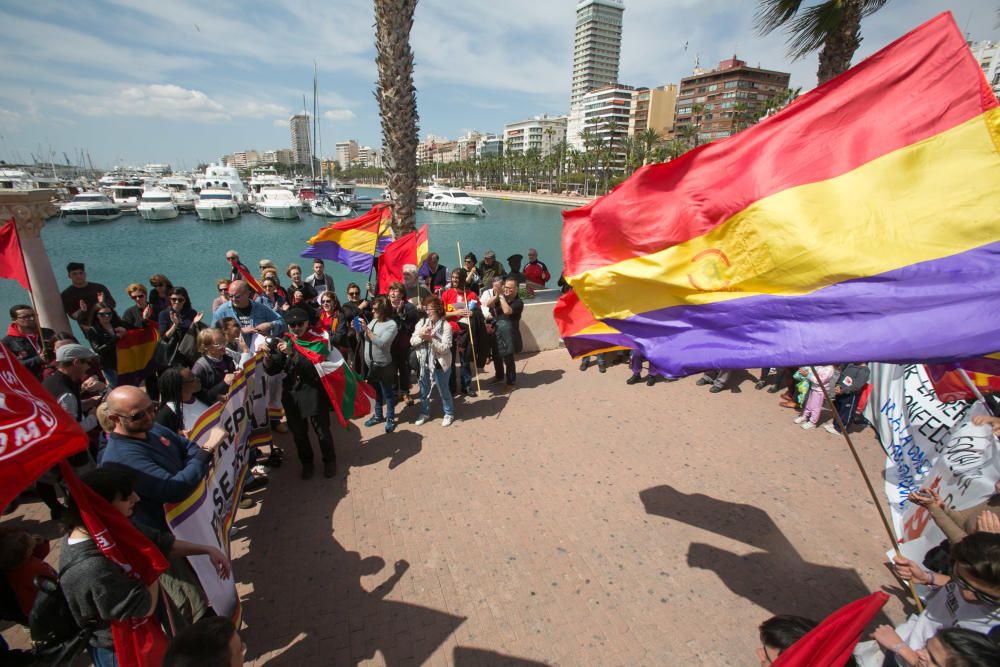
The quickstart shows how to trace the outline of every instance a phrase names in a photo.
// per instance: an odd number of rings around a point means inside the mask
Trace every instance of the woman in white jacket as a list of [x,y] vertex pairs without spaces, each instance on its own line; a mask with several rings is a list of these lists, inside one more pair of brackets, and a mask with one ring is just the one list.
[[421,399],[421,416],[414,422],[418,427],[430,420],[430,396],[432,377],[442,401],[444,416],[441,426],[446,427],[454,422],[454,409],[452,396],[448,385],[452,364],[451,346],[452,332],[450,325],[443,317],[444,307],[440,298],[436,296],[429,296],[423,304],[428,315],[418,323],[410,341],[419,363],[419,383]]

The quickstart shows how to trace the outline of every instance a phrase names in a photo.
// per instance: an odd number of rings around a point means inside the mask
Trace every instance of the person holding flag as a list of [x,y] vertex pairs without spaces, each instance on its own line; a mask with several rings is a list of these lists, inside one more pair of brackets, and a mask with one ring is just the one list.
[[52,339],[55,334],[51,329],[38,327],[36,314],[32,306],[21,304],[10,307],[11,323],[2,341],[25,367],[29,369],[36,378],[41,379],[42,372],[47,363],[45,359],[46,354],[51,352]]

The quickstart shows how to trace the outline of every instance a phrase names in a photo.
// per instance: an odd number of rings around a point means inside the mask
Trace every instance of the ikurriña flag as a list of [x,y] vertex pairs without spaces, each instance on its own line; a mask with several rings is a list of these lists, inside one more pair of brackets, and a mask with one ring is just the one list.
[[301,337],[290,336],[290,340],[298,352],[312,362],[342,426],[346,426],[348,420],[366,415],[371,409],[371,403],[375,398],[375,389],[352,371],[338,350],[330,346],[327,337],[308,331]]
[[993,353],[1000,324],[1000,152],[1000,109],[987,81],[949,13],[937,17],[763,121],[727,139],[704,145],[670,162],[643,167],[612,192],[582,208],[564,212],[563,250],[566,278],[595,318],[627,336],[660,371],[677,376],[712,368],[790,366],[851,361],[947,361]]
[[357,218],[333,224],[322,229],[307,242],[309,247],[300,255],[307,258],[330,260],[343,264],[353,271],[363,273],[372,270],[375,255],[383,250],[392,241],[391,222],[391,208],[386,204],[380,204],[373,207],[370,212]]

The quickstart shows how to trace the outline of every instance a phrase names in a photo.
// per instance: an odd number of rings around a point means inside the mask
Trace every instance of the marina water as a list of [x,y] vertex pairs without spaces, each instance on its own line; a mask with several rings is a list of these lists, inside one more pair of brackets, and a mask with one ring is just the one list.
[[[105,284],[111,290],[119,315],[132,304],[124,289],[130,282],[141,282],[149,289],[148,278],[154,273],[164,273],[174,285],[186,287],[194,305],[210,321],[209,307],[216,296],[215,280],[230,275],[224,252],[237,249],[243,262],[257,275],[257,261],[270,258],[279,267],[283,286],[289,282],[283,271],[291,261],[301,265],[304,276],[312,272],[311,260],[300,256],[309,237],[335,220],[304,214],[301,221],[270,220],[254,213],[243,213],[237,220],[225,224],[205,223],[190,212],[168,222],[146,222],[131,214],[110,222],[90,225],[68,224],[57,217],[47,221],[42,234],[60,290],[70,284],[64,267],[71,261],[85,262],[89,281]],[[418,210],[417,225],[428,224],[430,250],[440,253],[441,263],[450,270],[457,265],[456,241],[461,243],[462,253],[474,252],[481,261],[485,251],[492,248],[506,268],[508,256],[517,253],[526,256],[528,247],[535,247],[552,274],[552,287],[562,270],[561,237],[562,225],[561,206],[485,198],[489,216],[476,217]],[[339,298],[344,302],[346,285],[352,280],[363,287],[368,275],[353,273],[343,266],[327,260],[327,273],[333,277]],[[25,291],[14,281],[0,280],[0,300],[5,318],[10,305],[29,302]],[[377,198],[381,191],[359,188],[357,192]]]

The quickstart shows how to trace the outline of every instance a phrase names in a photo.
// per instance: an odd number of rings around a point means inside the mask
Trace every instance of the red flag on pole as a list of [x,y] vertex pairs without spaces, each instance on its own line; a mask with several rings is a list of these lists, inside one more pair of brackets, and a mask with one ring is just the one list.
[[61,408],[28,369],[20,363],[4,345],[0,345],[0,507],[5,507],[42,474],[63,459],[87,448],[88,438],[72,417]]
[[[66,485],[95,544],[104,556],[120,567],[131,577],[140,580],[145,587],[151,585],[168,567],[168,563],[158,548],[133,525],[130,520],[80,480],[66,461],[61,461],[60,468]],[[168,641],[155,616],[112,621],[112,633],[119,667],[151,667],[161,665],[167,647]]]
[[839,609],[825,619],[816,627],[786,650],[772,663],[772,667],[841,667],[851,655],[854,648],[860,639],[862,631],[888,600],[888,594],[881,592],[875,592],[868,596],[850,603]]
[[378,261],[378,278],[379,292],[384,294],[388,292],[389,286],[393,281],[403,281],[403,266],[407,264],[416,265],[417,249],[417,232],[411,232],[390,243],[383,252]]
[[12,217],[0,228],[0,278],[14,279],[25,289],[30,291],[30,285],[16,228],[16,223]]
[[243,279],[248,285],[250,289],[258,294],[264,294],[264,291],[262,287],[253,275],[236,259],[230,259],[231,265],[236,268],[241,275]]

